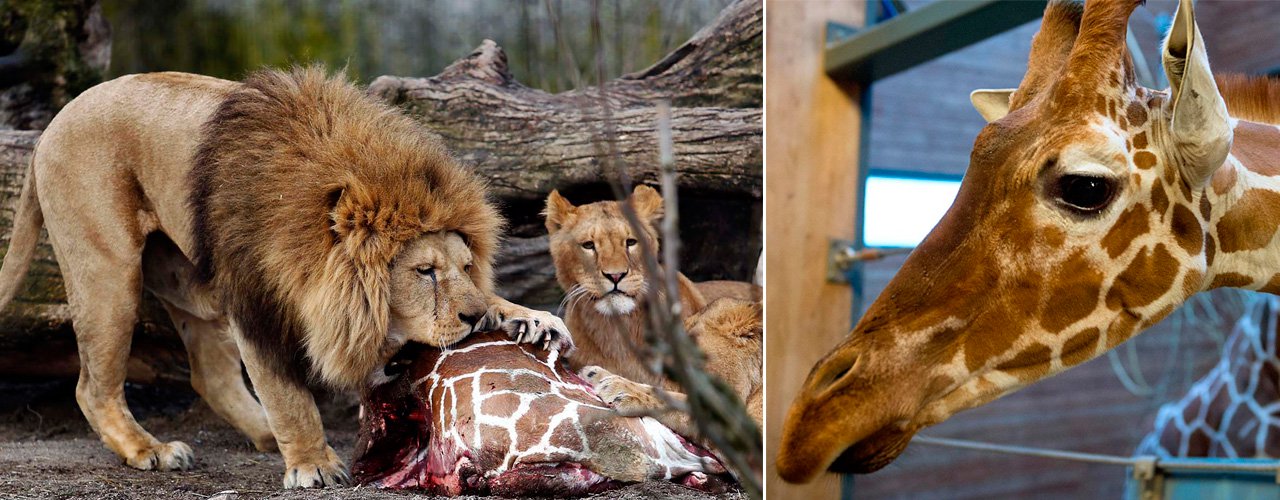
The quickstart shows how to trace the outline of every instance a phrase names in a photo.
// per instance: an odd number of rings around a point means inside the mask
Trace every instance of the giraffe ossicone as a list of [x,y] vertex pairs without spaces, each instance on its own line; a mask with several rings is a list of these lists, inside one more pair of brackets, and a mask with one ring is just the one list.
[[1161,91],[1139,87],[1125,41],[1128,19],[1140,2],[1133,0],[1052,1],[1032,42],[1027,72],[1016,90],[975,92],[970,99],[989,123],[976,138],[967,173],[951,208],[911,255],[845,341],[815,365],[786,417],[776,465],[783,479],[802,483],[822,472],[871,472],[894,460],[917,431],[1102,354],[1165,317],[1195,292],[1223,286],[1280,292],[1280,123],[1280,82],[1213,75],[1189,0],[1181,0],[1162,53],[1171,88]]
[[539,351],[512,341],[500,332],[473,335],[455,347],[444,350],[415,345],[402,350],[394,362],[404,370],[393,381],[367,390],[361,401],[361,430],[352,470],[359,483],[394,489],[414,488],[441,495],[490,494],[505,496],[564,496],[594,493],[645,480],[671,480],[700,490],[723,491],[732,480],[716,457],[649,417],[621,417],[596,396],[591,386],[562,364],[556,351]]

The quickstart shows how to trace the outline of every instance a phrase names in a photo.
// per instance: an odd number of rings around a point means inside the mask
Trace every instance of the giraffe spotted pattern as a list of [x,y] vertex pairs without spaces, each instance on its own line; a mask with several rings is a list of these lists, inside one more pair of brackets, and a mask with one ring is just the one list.
[[500,333],[474,335],[454,348],[443,350],[424,348],[397,355],[397,364],[409,366],[397,380],[370,390],[363,398],[361,408],[361,437],[353,470],[359,482],[386,488],[420,488],[436,494],[495,494],[505,496],[552,495],[577,495],[607,490],[631,482],[654,479],[675,481],[699,489],[720,490],[729,482],[723,467],[715,458],[651,418],[624,418],[608,408],[582,379],[564,367],[556,351],[543,352],[525,348]]

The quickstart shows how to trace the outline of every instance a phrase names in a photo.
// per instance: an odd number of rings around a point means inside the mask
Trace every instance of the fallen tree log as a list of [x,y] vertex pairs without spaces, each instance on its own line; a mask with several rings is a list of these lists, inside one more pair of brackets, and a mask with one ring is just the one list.
[[440,75],[429,78],[378,77],[370,86],[370,92],[403,107],[429,129],[442,136],[452,149],[490,182],[499,198],[542,200],[551,189],[584,184],[598,184],[618,173],[601,171],[601,153],[616,150],[617,160],[636,181],[655,181],[658,171],[655,103],[660,100],[672,101],[672,133],[680,188],[701,191],[714,191],[760,199],[763,185],[761,88],[762,9],[759,1],[740,1],[727,8],[715,21],[651,68],[591,87],[554,95],[522,85],[509,74],[506,53],[489,39],[469,55],[446,68]]
[[[506,56],[496,44],[486,41],[473,53],[449,66],[438,76],[426,79],[381,77],[372,84],[369,91],[399,105],[445,139],[457,155],[488,179],[512,226],[496,266],[500,294],[518,303],[554,308],[560,297],[539,212],[550,189],[559,189],[577,204],[611,197],[607,177],[617,172],[602,172],[600,158],[609,147],[616,148],[618,162],[637,181],[655,181],[658,172],[655,101],[673,101],[673,133],[681,190],[681,212],[699,216],[681,218],[684,250],[681,269],[696,279],[750,279],[761,248],[761,200],[763,187],[761,85],[762,10],[759,0],[744,0],[731,5],[716,21],[651,68],[589,88],[554,95],[519,85],[506,70]],[[46,236],[42,235],[31,270],[15,301],[0,314],[0,376],[74,376],[79,367],[60,273]],[[130,362],[130,379],[138,382],[185,381],[188,376],[184,350],[163,310],[155,300],[147,296],[141,312]],[[15,205],[39,132],[0,130],[0,252],[7,252]]]
[[682,212],[700,215],[680,218],[683,246],[681,268],[694,279],[751,279],[762,245],[760,220],[763,183],[762,128],[762,84],[763,10],[759,0],[739,0],[728,7],[710,24],[650,68],[590,87],[554,94],[521,85],[510,73],[506,53],[489,39],[472,52],[431,78],[379,77],[372,82],[368,91],[406,110],[426,127],[441,136],[453,151],[489,181],[511,223],[508,252],[501,257],[499,280],[513,296],[535,304],[558,299],[560,292],[556,286],[540,216],[541,204],[551,189],[558,189],[577,204],[613,197],[606,184],[620,173],[606,170],[602,157],[611,152],[617,153],[610,163],[624,169],[632,181],[656,184],[659,169],[655,105],[660,99],[672,102],[671,126]]

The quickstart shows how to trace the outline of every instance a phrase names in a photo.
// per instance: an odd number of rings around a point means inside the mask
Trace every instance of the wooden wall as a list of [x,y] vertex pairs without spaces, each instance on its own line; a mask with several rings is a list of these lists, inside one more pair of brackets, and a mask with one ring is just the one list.
[[822,71],[824,25],[829,19],[860,26],[865,2],[857,0],[818,0],[803,2],[769,0],[766,5],[766,165],[766,225],[767,363],[766,490],[769,498],[817,499],[838,497],[839,479],[829,475],[807,486],[790,485],[778,479],[773,462],[785,412],[812,365],[849,332],[851,288],[824,283],[827,238],[850,239],[853,232],[860,116],[856,92],[835,85]]

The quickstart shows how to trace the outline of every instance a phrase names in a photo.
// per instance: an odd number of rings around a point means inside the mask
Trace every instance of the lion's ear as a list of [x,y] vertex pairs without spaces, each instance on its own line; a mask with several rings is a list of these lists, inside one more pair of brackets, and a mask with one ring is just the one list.
[[652,223],[663,217],[664,213],[664,205],[662,196],[654,189],[646,185],[636,185],[630,198],[633,207],[640,218]]
[[558,193],[558,190],[553,190],[549,195],[546,202],[546,207],[542,214],[545,218],[545,224],[549,233],[555,233],[561,228],[566,218],[570,215],[574,213],[576,207],[565,198]]
[[396,243],[407,241],[422,232],[422,224],[415,214],[398,209],[396,204],[384,201],[364,184],[354,179],[349,179],[344,182],[334,184],[327,192],[325,201],[330,204],[329,212],[330,226],[336,242],[346,247],[350,255],[383,255],[396,249]]
[[344,237],[352,231],[352,221],[354,217],[352,213],[352,207],[348,204],[344,204],[346,189],[346,185],[335,185],[329,189],[326,195],[325,204],[328,210],[330,229],[336,241],[340,241]]

